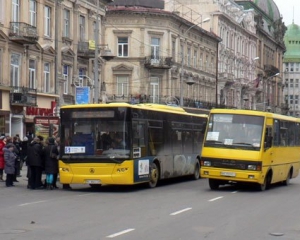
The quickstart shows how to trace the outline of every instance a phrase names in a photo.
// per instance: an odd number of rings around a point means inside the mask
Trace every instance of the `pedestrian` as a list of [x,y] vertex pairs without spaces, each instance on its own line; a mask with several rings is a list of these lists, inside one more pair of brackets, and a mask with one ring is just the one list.
[[9,143],[3,148],[4,152],[5,168],[4,168],[6,175],[6,187],[9,187],[14,186],[13,181],[14,176],[15,172],[15,162],[16,156],[14,152],[14,150],[15,146],[11,143]]
[[22,143],[21,141],[21,155],[20,153],[21,161],[21,168],[20,168],[22,171],[22,168],[25,162],[26,165],[27,156],[28,142],[28,138],[26,136],[23,139]]
[[53,137],[49,137],[47,140],[47,146],[45,146],[44,151],[45,163],[46,183],[46,188],[52,190],[54,187],[54,175],[55,173],[57,177],[58,171],[58,151],[57,147],[55,143],[55,139]]
[[4,155],[3,148],[5,147],[6,143],[6,139],[5,135],[1,135],[0,138],[0,181],[3,182],[4,180],[3,181],[4,168],[5,164]]
[[27,163],[30,168],[29,183],[30,190],[31,189],[39,189],[43,188],[42,179],[41,181],[42,175],[42,173],[44,165],[42,154],[43,149],[41,144],[40,143],[40,139],[36,136],[30,144],[29,144],[28,148]]
[[15,162],[15,171],[16,171],[14,175],[14,179],[12,179],[16,182],[18,182],[17,177],[21,177],[20,173],[21,165],[21,156],[20,158],[21,150],[21,145],[20,140],[18,136],[18,134],[14,137],[13,138],[13,144],[14,144],[16,148],[15,153],[16,157]]

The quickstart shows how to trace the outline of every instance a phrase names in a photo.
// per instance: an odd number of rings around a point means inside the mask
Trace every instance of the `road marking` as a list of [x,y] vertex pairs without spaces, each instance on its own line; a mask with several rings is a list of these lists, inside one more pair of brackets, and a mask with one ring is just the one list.
[[224,198],[222,197],[224,196],[219,196],[221,197],[218,197],[208,200],[210,202],[216,201],[216,200]]
[[113,238],[121,235],[124,234],[128,233],[135,230],[136,229],[131,228],[131,229],[124,230],[120,232],[107,236],[107,238]]
[[169,214],[173,216],[184,212],[187,211],[191,210],[193,208],[186,208],[172,213],[171,214]]
[[234,192],[230,192],[233,193],[237,193],[239,191],[232,191]]
[[19,206],[25,206],[35,204],[46,202],[48,201],[44,200],[43,201],[39,201],[26,203],[18,205]]

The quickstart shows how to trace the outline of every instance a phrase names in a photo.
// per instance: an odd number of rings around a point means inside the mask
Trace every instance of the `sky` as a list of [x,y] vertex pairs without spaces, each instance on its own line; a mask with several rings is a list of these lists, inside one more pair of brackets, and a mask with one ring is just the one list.
[[286,26],[291,25],[293,21],[293,19],[295,24],[300,25],[300,0],[274,0],[275,4],[278,6],[280,14],[281,14],[283,18],[283,22],[284,22]]

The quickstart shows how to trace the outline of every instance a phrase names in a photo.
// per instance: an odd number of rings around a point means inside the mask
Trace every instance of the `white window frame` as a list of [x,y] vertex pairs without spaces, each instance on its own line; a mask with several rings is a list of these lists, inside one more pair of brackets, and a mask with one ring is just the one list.
[[86,75],[86,70],[82,68],[79,68],[78,71],[78,86],[80,87],[87,86],[86,82],[85,84],[84,82],[84,78]]
[[128,96],[129,84],[129,76],[127,75],[121,75],[117,76],[117,95],[119,96],[123,96],[127,97]]
[[66,9],[64,9],[63,14],[64,18],[63,29],[64,27],[63,32],[63,36],[69,38],[70,38],[70,17],[71,13],[70,10]]
[[10,71],[11,85],[15,87],[19,87],[20,83],[20,73],[21,55],[16,53],[12,53],[11,56],[11,67]]
[[[151,61],[152,65],[153,63],[155,64],[159,63],[160,55],[160,41],[161,39],[157,37],[151,37]],[[155,43],[156,39],[158,43]]]
[[198,58],[197,59],[198,53],[198,51],[196,50],[194,50],[193,64],[194,68],[197,68],[197,64]]
[[159,77],[151,77],[150,80],[150,101],[153,103],[159,103]]
[[63,91],[64,94],[68,94],[69,79],[70,75],[70,66],[68,65],[63,65],[63,76],[64,80]]
[[51,37],[51,7],[47,6],[45,6],[44,9],[44,35],[48,37]]
[[86,40],[85,37],[86,25],[85,27],[86,23],[85,16],[81,15],[79,17],[79,37],[80,41],[84,41]]
[[44,93],[49,93],[50,91],[50,85],[51,77],[50,79],[51,75],[50,76],[51,68],[51,64],[49,62],[45,62],[44,65]]
[[[118,37],[118,57],[128,57],[129,47],[129,38],[127,37]],[[125,42],[120,42],[120,39],[126,39],[127,41],[128,42],[123,41]]]
[[[36,60],[30,59],[29,60],[29,88],[34,89],[36,89]],[[33,61],[34,65],[34,67],[31,67],[31,61]]]
[[12,13],[11,18],[12,16],[12,22],[19,22],[20,16],[20,1],[18,0],[12,0]]
[[30,21],[30,25],[34,26],[36,27],[37,11],[37,4],[36,0],[30,0],[29,5],[29,9]]

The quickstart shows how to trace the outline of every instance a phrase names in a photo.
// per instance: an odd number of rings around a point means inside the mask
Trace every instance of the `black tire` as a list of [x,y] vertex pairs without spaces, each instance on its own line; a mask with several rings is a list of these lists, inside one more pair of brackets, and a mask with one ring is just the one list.
[[219,189],[219,185],[220,185],[218,180],[213,179],[209,179],[209,185],[211,190],[215,190]]
[[71,188],[69,184],[62,184],[63,186],[63,190],[71,190]]
[[159,169],[159,168],[156,163],[152,163],[150,167],[150,179],[148,185],[151,188],[155,188],[157,186],[159,179],[160,174]]
[[200,165],[198,161],[198,159],[195,165],[194,172],[192,176],[193,181],[194,180],[198,180],[200,177]]
[[291,169],[287,175],[286,180],[283,181],[283,185],[286,186],[288,186],[290,184],[290,180],[292,175]]
[[269,189],[270,188],[271,180],[271,174],[267,174],[267,175],[264,180],[263,184],[259,184],[258,186],[258,190],[260,191],[264,191]]

